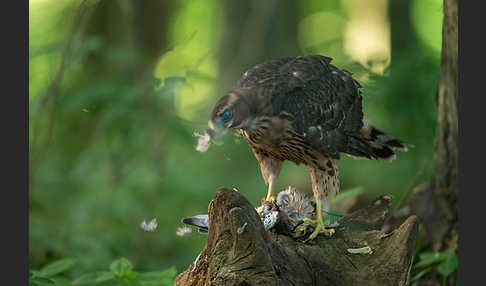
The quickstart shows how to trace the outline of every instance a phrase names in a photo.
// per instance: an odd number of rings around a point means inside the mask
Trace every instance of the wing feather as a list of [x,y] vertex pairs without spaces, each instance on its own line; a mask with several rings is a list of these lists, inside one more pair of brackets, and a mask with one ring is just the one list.
[[294,58],[287,58],[271,61],[258,65],[247,71],[237,85],[239,87],[258,87],[266,89],[272,105],[272,115],[277,116],[284,112],[291,115],[293,119],[292,124],[296,132],[302,135],[307,143],[330,157],[339,158],[339,152],[345,152],[349,150],[348,145],[349,137],[359,136],[363,124],[362,99],[360,91],[361,85],[352,78],[352,74],[346,70],[340,69],[330,64],[331,58],[318,55],[312,55]]

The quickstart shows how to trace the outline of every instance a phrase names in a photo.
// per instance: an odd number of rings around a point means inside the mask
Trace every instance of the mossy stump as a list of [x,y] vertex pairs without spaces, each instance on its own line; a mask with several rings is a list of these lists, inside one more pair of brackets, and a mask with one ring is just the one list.
[[[209,231],[206,245],[198,259],[176,278],[175,286],[190,285],[347,285],[408,285],[415,249],[418,230],[418,222],[416,216],[411,216],[398,227],[389,233],[382,233],[381,228],[389,212],[391,196],[384,195],[376,199],[368,206],[344,217],[339,221],[340,225],[332,237],[319,236],[314,240],[306,244],[288,236],[264,229],[259,216],[248,200],[240,193],[232,189],[220,188],[208,207],[209,219]],[[372,254],[350,253],[348,249],[362,248],[367,246],[371,248]]]

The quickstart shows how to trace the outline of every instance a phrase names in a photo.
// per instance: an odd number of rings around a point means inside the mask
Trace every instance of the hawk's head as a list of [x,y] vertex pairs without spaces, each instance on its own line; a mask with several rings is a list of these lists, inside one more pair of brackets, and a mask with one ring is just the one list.
[[233,129],[244,129],[247,125],[253,110],[252,105],[254,103],[250,96],[254,93],[249,89],[234,89],[223,96],[219,99],[213,109],[209,123],[209,128],[208,132],[211,137],[216,137],[225,130],[230,128]]

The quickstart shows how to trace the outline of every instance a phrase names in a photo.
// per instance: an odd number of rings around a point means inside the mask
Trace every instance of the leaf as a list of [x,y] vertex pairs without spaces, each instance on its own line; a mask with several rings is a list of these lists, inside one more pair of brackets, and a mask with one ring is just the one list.
[[127,278],[123,277],[125,278],[121,278],[116,285],[119,286],[140,286],[142,285],[141,282],[133,278]]
[[331,211],[333,212],[329,212],[325,215],[324,216],[324,221],[329,221],[329,222],[331,225],[336,222],[337,222],[342,218],[348,214],[345,212],[340,211],[336,210]]
[[69,258],[58,260],[56,261],[48,264],[43,268],[40,271],[38,275],[44,277],[51,277],[57,274],[63,273],[64,272],[73,266],[77,261],[77,259]]
[[138,274],[137,272],[131,271],[127,271],[129,272],[125,272],[122,276],[125,278],[135,278]]
[[127,259],[125,258],[121,258],[117,260],[116,260],[111,263],[110,268],[111,272],[117,276],[121,277],[128,273],[132,271],[133,267],[132,263]]
[[30,282],[34,284],[41,283],[37,285],[53,284],[55,284],[53,283],[55,282],[50,279],[42,277],[35,277],[31,279]]
[[115,278],[115,276],[112,272],[104,271],[101,271],[97,272],[89,273],[82,275],[75,280],[73,282],[74,285],[91,285],[99,283],[110,280]]
[[161,285],[172,285],[174,284],[174,280],[177,273],[175,266],[173,266],[163,271],[151,272],[140,273],[137,277],[137,278],[144,286]]
[[412,282],[419,279],[425,275],[427,273],[434,269],[435,268],[431,266],[422,270],[413,277],[410,282]]
[[432,264],[441,262],[449,258],[449,257],[454,255],[453,250],[447,250],[449,251],[441,252],[433,252],[423,253],[419,255],[420,260],[415,266],[415,267],[419,267],[428,266]]
[[29,285],[34,286],[40,286],[48,284],[55,284],[53,283],[55,282],[50,279],[42,277],[38,277],[39,275],[39,271],[35,270],[31,270],[30,272],[29,270]]
[[58,286],[71,286],[73,285],[71,281],[69,279],[62,277],[55,277],[51,279],[53,280],[55,285]]
[[364,188],[360,186],[360,187],[353,188],[348,190],[345,190],[341,192],[336,196],[332,199],[330,201],[331,204],[335,204],[342,200],[346,198],[357,196],[364,192]]
[[356,248],[348,248],[347,251],[348,253],[355,254],[372,254],[373,252],[371,248],[372,247],[367,246],[366,247]]
[[458,257],[455,255],[453,255],[451,256],[440,264],[439,265],[437,269],[440,274],[446,277],[448,276],[455,271],[458,267]]

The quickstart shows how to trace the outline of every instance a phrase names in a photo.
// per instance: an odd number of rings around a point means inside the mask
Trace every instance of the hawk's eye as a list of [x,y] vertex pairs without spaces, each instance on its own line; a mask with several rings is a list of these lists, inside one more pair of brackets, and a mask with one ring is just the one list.
[[230,109],[226,109],[226,111],[225,109],[221,115],[221,120],[222,118],[223,122],[225,122],[229,121],[232,117],[232,110]]

